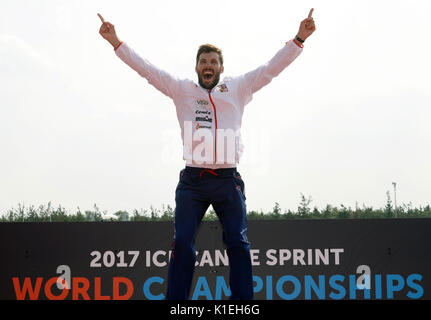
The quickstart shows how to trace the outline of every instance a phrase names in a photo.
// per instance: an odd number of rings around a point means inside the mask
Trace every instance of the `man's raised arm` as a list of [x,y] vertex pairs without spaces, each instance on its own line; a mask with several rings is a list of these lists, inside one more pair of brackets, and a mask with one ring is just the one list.
[[100,35],[112,45],[114,49],[118,48],[121,43],[116,33],[114,25],[109,22],[106,22],[102,16],[98,13],[97,15],[98,15],[102,23],[102,24],[99,30]]
[[241,92],[245,105],[251,100],[253,94],[264,86],[271,82],[272,79],[277,76],[301,54],[304,41],[316,30],[312,14],[314,9],[311,9],[307,18],[302,21],[297,34],[294,39],[288,41],[284,47],[278,51],[274,57],[270,61],[256,69],[243,75],[241,83]]
[[179,89],[180,81],[164,71],[159,69],[141,57],[131,48],[120,40],[117,35],[113,24],[104,20],[104,19],[99,13],[98,15],[102,23],[102,24],[99,30],[100,35],[112,45],[117,56],[128,65],[157,89],[169,97],[173,99]]

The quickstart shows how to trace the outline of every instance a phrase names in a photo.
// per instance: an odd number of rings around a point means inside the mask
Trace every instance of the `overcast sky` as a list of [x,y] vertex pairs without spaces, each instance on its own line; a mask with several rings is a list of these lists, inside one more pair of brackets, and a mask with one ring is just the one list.
[[392,181],[397,183],[397,202],[417,206],[431,204],[431,84],[430,1],[272,1],[194,1],[153,0],[139,1],[117,1],[1,0],[0,9],[0,214],[20,204],[63,206],[74,214],[79,206],[82,211],[93,209],[94,204],[109,213],[124,210],[160,208],[162,204],[174,206],[174,195],[179,173],[183,166],[180,131],[172,101],[151,86],[117,57],[112,48],[98,33],[100,22],[98,12],[115,25],[119,37],[152,63],[179,77],[197,81],[194,70],[195,54],[200,44],[211,43],[223,49],[225,61],[225,76],[235,76],[249,71],[268,61],[286,42],[295,36],[300,23],[312,7],[317,30],[306,42],[303,52],[287,69],[254,96],[244,113],[242,132],[245,144],[245,153],[238,168],[245,180],[248,210],[270,210],[277,201],[283,209],[297,210],[301,194],[313,197],[312,205],[322,208],[327,204],[335,205],[384,207],[388,189],[393,197]]

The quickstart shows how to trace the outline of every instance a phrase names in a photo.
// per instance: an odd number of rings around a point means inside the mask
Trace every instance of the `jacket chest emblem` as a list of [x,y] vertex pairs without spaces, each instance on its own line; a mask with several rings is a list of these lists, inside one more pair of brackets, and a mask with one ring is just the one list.
[[229,92],[228,88],[227,88],[226,84],[221,84],[216,87],[220,89],[218,90],[221,92]]

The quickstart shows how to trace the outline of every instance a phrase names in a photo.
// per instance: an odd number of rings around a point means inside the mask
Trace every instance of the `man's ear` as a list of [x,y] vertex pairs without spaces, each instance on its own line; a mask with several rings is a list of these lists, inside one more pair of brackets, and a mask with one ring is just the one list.
[[224,66],[222,66],[220,72],[221,73],[225,72],[224,71]]
[[195,69],[196,73],[199,74],[198,66],[196,64]]

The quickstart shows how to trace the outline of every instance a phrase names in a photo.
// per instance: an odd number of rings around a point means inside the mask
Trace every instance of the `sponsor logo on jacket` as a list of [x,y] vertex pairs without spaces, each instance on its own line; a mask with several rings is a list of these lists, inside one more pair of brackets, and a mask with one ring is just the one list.
[[196,117],[195,121],[196,120],[197,121],[201,121],[212,122],[212,118],[210,118],[207,116],[203,117]]
[[204,128],[207,129],[212,129],[212,127],[210,126],[200,125],[202,124],[198,123],[196,125],[196,130],[201,129],[199,128],[204,129]]
[[195,113],[198,114],[210,115],[211,113],[211,111],[205,110],[196,110]]
[[207,105],[210,103],[206,100],[197,100],[197,104],[200,105]]

